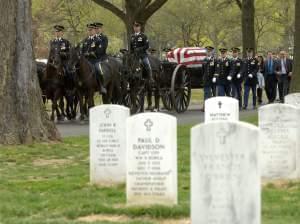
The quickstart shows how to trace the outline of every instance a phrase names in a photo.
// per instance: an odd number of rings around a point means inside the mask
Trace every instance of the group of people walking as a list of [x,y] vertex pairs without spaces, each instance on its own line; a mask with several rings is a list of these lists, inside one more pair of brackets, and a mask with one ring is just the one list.
[[261,55],[254,55],[254,50],[248,47],[246,56],[243,60],[240,56],[240,49],[236,47],[232,48],[232,57],[227,57],[228,50],[224,48],[219,49],[220,53],[219,57],[214,57],[214,48],[210,46],[207,46],[207,56],[204,62],[203,70],[204,92],[204,100],[205,100],[213,96],[227,96],[236,98],[239,102],[240,109],[247,109],[249,105],[249,99],[250,91],[252,94],[252,105],[254,109],[257,107],[257,103],[261,105],[262,101],[263,89],[265,89],[266,95],[269,103],[273,103],[276,99],[277,95],[277,87],[279,91],[279,99],[283,104],[284,98],[289,92],[289,88],[292,75],[292,59],[290,59],[285,51],[280,51],[278,57],[271,52],[268,52],[266,59]]

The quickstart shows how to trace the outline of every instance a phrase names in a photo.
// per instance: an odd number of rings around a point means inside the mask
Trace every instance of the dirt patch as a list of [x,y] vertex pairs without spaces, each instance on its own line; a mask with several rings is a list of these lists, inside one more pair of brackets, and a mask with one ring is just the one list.
[[37,159],[39,160],[34,160],[33,163],[34,166],[59,166],[63,165],[68,164],[72,161],[71,160],[65,159],[48,159],[50,160],[42,159]]
[[102,222],[106,221],[107,222],[118,222],[123,223],[131,221],[149,221],[158,224],[189,224],[191,223],[189,219],[152,219],[148,217],[131,218],[127,216],[123,215],[117,216],[119,215],[110,215],[100,214],[98,215],[92,215],[78,218],[78,221],[90,223],[98,221],[98,222],[102,221]]

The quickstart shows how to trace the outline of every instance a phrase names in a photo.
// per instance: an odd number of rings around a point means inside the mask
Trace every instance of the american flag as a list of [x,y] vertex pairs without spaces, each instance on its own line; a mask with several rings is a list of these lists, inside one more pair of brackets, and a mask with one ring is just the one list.
[[179,64],[183,64],[187,66],[188,67],[201,67],[207,55],[207,51],[205,48],[195,47],[189,47],[185,48],[178,48],[168,52],[167,55],[167,59],[169,62],[173,62]]

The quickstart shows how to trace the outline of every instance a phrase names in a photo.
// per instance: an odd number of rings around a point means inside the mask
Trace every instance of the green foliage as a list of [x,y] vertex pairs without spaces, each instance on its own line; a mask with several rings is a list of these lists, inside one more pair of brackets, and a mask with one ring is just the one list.
[[[160,50],[166,47],[193,46],[204,46],[208,44],[218,47],[224,46],[229,47],[238,46],[242,46],[241,23],[241,11],[234,0],[205,0],[201,1],[197,0],[169,0],[158,12],[154,14],[148,22],[146,31],[150,38],[152,48]],[[37,55],[45,56],[49,40],[53,37],[51,27],[57,23],[62,23],[67,27],[66,36],[74,44],[85,37],[85,24],[92,21],[102,21],[105,25],[105,31],[110,40],[109,45],[109,53],[116,53],[119,49],[123,47],[126,39],[126,30],[123,22],[110,12],[97,5],[90,0],[54,0],[50,1],[42,0],[33,0],[33,16]],[[277,50],[281,48],[289,49],[293,45],[294,23],[294,0],[256,0],[256,15],[255,20],[256,40],[258,48],[258,52],[264,52],[268,50]],[[115,0],[110,2],[122,9],[122,0]]]

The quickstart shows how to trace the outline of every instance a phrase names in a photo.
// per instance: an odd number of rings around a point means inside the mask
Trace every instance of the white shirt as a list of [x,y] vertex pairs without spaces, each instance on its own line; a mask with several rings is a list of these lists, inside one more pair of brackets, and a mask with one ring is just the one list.
[[286,67],[286,59],[281,59],[281,74],[287,74]]

